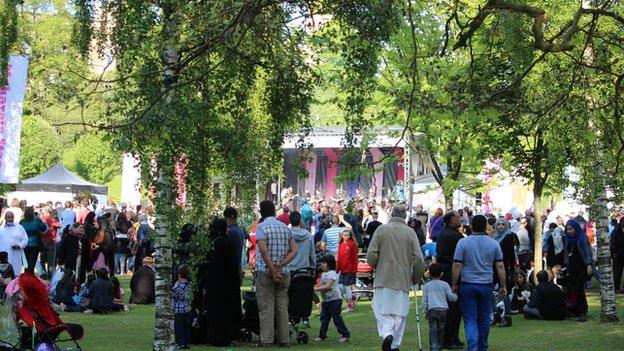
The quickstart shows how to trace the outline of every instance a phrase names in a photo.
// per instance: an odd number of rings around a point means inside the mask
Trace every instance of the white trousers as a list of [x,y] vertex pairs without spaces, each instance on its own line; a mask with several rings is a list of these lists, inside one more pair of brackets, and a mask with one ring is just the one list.
[[378,330],[380,337],[384,338],[390,335],[393,335],[393,342],[391,346],[394,349],[399,348],[401,343],[406,325],[407,317],[409,313],[409,297],[408,293],[398,290],[390,288],[376,288],[374,293],[373,304],[372,302],[373,311],[377,320]]
[[378,313],[377,309],[373,307],[373,311],[374,311],[377,322],[379,336],[383,339],[391,334],[393,336],[393,340],[391,348],[394,349],[399,348],[401,344],[406,325],[407,317],[388,314],[384,314]]

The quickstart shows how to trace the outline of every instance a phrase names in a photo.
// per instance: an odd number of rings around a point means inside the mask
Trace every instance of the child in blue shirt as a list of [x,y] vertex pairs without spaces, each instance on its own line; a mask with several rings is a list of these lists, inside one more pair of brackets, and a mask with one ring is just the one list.
[[183,264],[178,267],[178,279],[173,288],[174,322],[175,338],[176,344],[178,349],[190,349],[191,325],[191,307],[190,294],[191,288],[189,280],[190,276],[189,265]]

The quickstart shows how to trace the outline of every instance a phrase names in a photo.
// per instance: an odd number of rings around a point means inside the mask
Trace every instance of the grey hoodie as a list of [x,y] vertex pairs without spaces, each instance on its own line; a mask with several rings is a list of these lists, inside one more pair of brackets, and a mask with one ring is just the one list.
[[314,268],[316,264],[315,259],[315,252],[313,240],[313,236],[305,229],[297,227],[290,228],[297,245],[297,250],[295,258],[289,263],[287,268],[292,272],[302,268],[312,267]]

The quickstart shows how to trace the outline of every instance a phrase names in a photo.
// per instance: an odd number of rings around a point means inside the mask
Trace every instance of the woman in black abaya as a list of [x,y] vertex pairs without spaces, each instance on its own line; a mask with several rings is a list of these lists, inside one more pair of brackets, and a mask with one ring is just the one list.
[[228,346],[238,339],[241,323],[240,279],[234,246],[227,238],[227,222],[223,219],[215,219],[209,227],[209,235],[213,245],[211,250],[208,254],[205,266],[205,270],[201,270],[198,284],[205,293],[204,305],[206,322],[207,342],[215,346]]

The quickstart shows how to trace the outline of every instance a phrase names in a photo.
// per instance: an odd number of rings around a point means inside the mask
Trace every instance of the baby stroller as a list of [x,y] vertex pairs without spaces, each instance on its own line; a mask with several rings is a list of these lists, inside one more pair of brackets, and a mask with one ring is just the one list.
[[301,268],[291,273],[291,281],[288,292],[289,302],[288,310],[289,312],[289,316],[290,334],[296,334],[296,338],[298,344],[307,344],[309,340],[307,332],[299,330],[298,326],[303,318],[309,318],[311,314],[313,302],[315,279],[309,272],[313,268]]
[[256,293],[252,291],[247,291],[242,293],[243,301],[243,307],[242,326],[240,338],[240,341],[247,342],[251,342],[254,334],[259,335],[260,331],[259,314],[259,310],[258,303],[256,297]]
[[[36,351],[43,350],[66,351],[78,351],[83,350],[77,342],[84,336],[84,329],[77,324],[64,323],[50,306],[46,289],[42,282],[33,273],[25,273],[11,283],[19,286],[19,291],[12,287],[11,299],[20,336],[17,345],[13,345],[14,350],[24,350],[31,349]],[[60,344],[70,342],[71,346],[61,348]],[[61,339],[61,335],[67,334],[67,339]]]
[[356,279],[356,283],[353,289],[353,294],[357,294],[358,296],[366,295],[372,301],[374,289],[373,287],[374,277],[373,268],[368,264],[366,258],[366,254],[359,254],[359,260],[357,270]]

